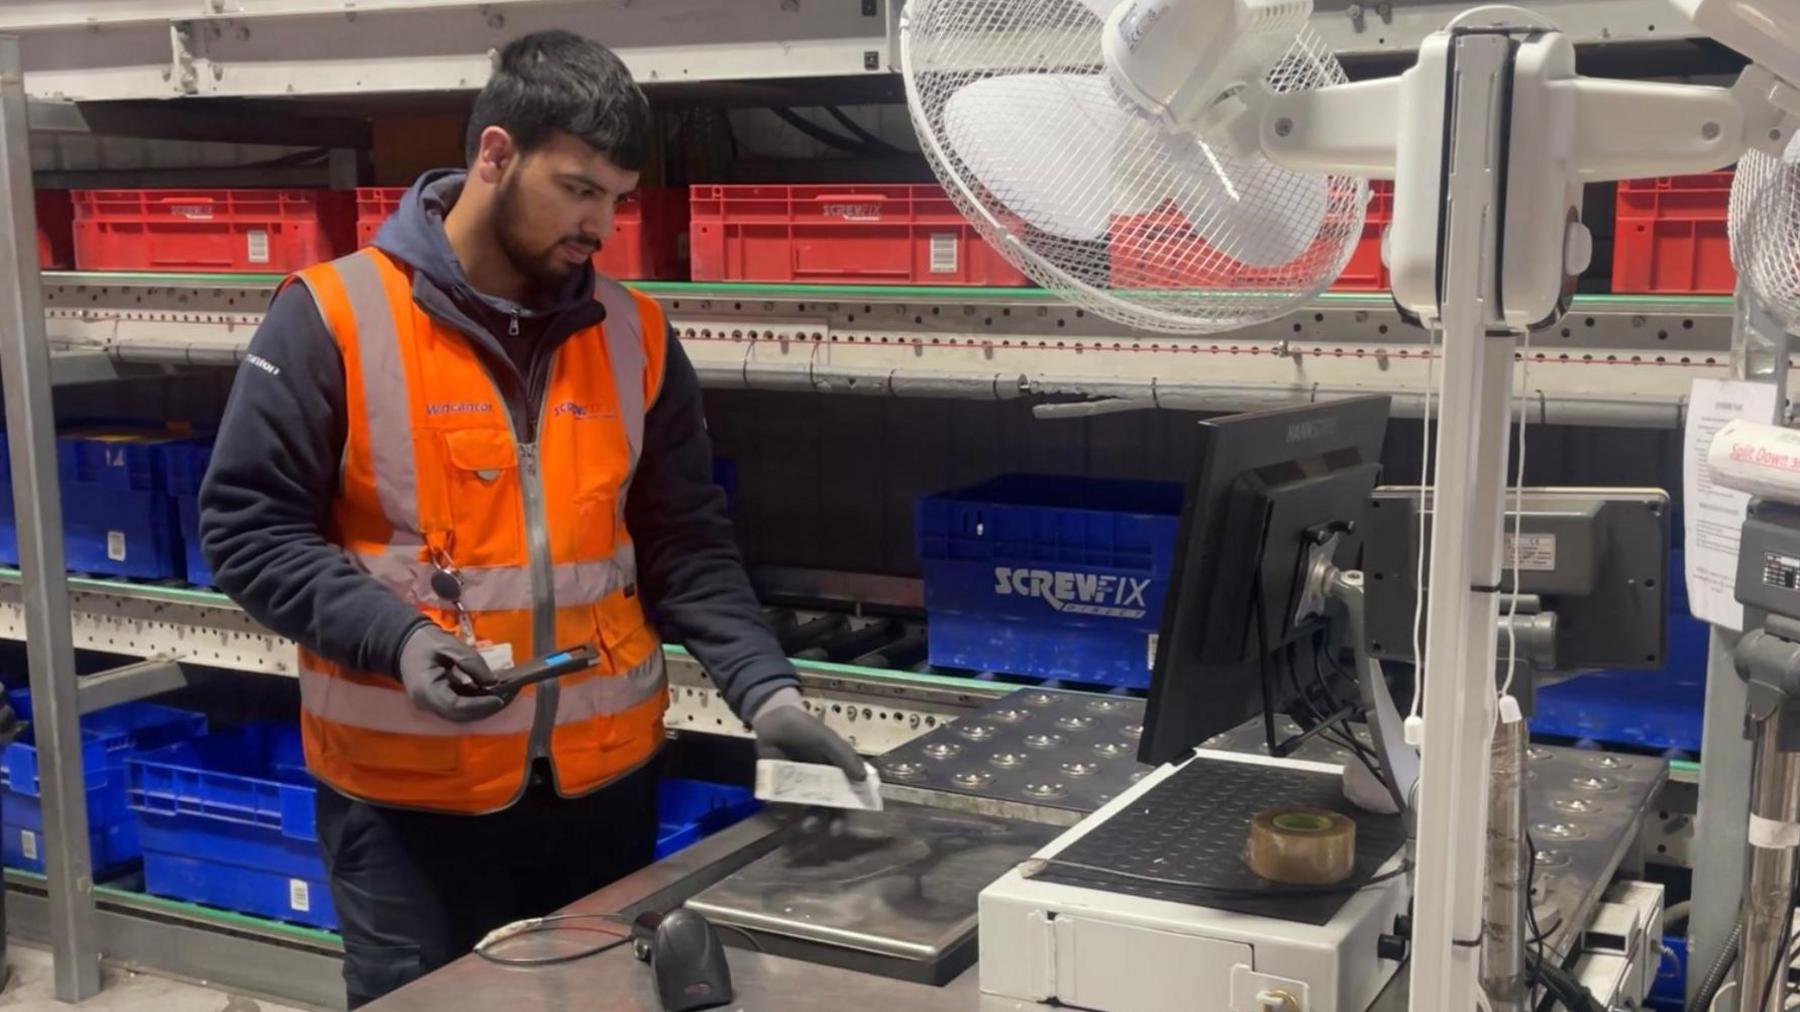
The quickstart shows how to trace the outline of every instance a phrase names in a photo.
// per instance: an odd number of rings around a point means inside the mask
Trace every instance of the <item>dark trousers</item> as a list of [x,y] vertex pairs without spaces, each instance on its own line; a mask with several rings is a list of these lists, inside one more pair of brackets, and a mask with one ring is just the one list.
[[463,956],[489,931],[516,920],[548,914],[651,862],[658,823],[654,763],[587,797],[566,800],[556,795],[545,769],[536,769],[525,795],[507,811],[481,816],[446,815],[388,809],[355,801],[321,785],[317,797],[317,825],[345,947],[344,974],[352,1010]]

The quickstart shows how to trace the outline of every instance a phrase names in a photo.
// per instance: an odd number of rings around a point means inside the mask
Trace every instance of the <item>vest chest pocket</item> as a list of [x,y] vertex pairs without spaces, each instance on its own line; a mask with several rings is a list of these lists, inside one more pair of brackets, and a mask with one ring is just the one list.
[[439,432],[444,451],[443,489],[453,540],[455,562],[463,566],[523,564],[526,551],[522,519],[523,510],[519,481],[517,449],[509,431],[498,429],[464,429]]

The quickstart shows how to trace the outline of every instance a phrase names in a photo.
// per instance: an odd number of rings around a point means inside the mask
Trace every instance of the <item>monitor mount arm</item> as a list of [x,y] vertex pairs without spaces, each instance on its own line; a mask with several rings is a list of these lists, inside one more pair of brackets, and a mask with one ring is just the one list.
[[1419,777],[1419,755],[1404,741],[1401,717],[1390,693],[1380,661],[1365,648],[1366,602],[1362,572],[1338,568],[1333,560],[1340,542],[1349,529],[1344,526],[1313,532],[1305,565],[1306,575],[1296,615],[1297,624],[1328,616],[1333,608],[1341,612],[1341,622],[1333,623],[1336,643],[1352,651],[1360,699],[1379,766],[1378,775],[1394,802],[1397,810],[1411,822],[1413,792]]

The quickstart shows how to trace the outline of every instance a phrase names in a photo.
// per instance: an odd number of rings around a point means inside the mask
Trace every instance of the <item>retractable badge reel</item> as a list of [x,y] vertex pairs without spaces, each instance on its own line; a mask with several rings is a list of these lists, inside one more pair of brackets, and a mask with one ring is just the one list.
[[451,605],[456,612],[459,638],[477,650],[493,672],[500,672],[513,667],[514,661],[511,644],[481,640],[475,634],[472,622],[462,598],[464,582],[461,572],[447,554],[441,551],[433,551],[434,570],[430,578],[430,585],[434,594]]

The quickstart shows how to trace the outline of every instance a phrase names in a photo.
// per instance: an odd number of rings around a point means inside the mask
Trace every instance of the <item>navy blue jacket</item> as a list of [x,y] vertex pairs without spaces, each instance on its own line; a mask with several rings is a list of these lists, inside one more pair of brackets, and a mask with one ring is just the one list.
[[[200,497],[202,549],[220,588],[263,625],[339,663],[364,671],[394,672],[404,638],[425,618],[361,570],[324,536],[346,439],[345,382],[342,357],[305,286],[289,285],[273,299],[235,380]],[[671,328],[661,391],[647,413],[642,460],[629,492],[625,517],[637,551],[640,588],[652,620],[664,635],[684,643],[711,675],[734,711],[748,716],[777,689],[796,685],[794,670],[763,620],[745,572],[720,490],[715,486],[697,376]],[[464,335],[491,371],[523,438],[532,439],[552,351],[572,334],[603,319],[590,266],[571,278],[565,289],[528,308],[484,294],[470,286],[443,231],[443,218],[461,191],[463,173],[439,170],[420,178],[373,244],[413,266],[415,300],[428,314]]]

